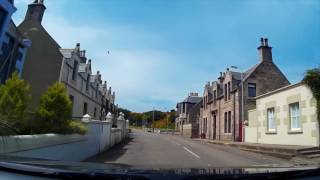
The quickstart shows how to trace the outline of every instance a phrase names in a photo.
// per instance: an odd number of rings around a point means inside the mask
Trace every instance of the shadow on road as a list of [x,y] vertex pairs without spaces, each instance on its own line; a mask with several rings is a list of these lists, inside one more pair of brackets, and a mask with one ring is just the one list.
[[134,138],[130,133],[128,137],[125,140],[111,148],[105,151],[87,159],[82,162],[96,162],[100,163],[109,162],[115,161],[123,155],[125,154],[128,149],[128,148],[125,147],[130,144],[133,140]]

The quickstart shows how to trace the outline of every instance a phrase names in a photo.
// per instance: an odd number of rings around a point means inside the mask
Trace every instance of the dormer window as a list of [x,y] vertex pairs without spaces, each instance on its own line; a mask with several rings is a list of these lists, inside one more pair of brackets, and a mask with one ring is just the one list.
[[86,91],[90,90],[89,89],[90,75],[87,76],[86,87]]
[[76,61],[74,61],[74,64],[72,74],[72,80],[76,80],[77,71],[78,67],[78,62]]
[[227,95],[228,97],[227,93],[228,95],[227,90],[227,84],[225,84],[224,87],[224,100],[227,101]]
[[248,96],[251,97],[256,97],[256,84],[254,83],[248,83]]
[[230,94],[231,88],[231,84],[232,83],[228,82],[228,100],[230,100]]

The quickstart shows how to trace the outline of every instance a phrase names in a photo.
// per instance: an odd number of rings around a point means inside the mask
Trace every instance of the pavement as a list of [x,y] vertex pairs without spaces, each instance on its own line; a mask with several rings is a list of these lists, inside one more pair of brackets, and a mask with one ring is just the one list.
[[297,160],[293,161],[252,152],[244,151],[234,147],[228,146],[223,146],[185,138],[178,136],[163,134],[150,133],[137,130],[133,130],[129,135],[129,138],[120,144],[102,153],[88,159],[84,162],[93,162],[113,164],[124,165],[130,167],[155,168],[196,168],[219,167],[271,167],[288,167],[293,166],[297,163],[305,163],[301,160]]

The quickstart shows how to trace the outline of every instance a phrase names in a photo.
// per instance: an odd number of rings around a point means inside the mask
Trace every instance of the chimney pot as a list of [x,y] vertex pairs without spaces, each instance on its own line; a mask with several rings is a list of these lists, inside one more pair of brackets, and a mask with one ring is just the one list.
[[264,38],[261,38],[261,41],[263,45],[259,46],[258,49],[259,54],[259,58],[261,62],[266,61],[272,61],[272,46],[271,48],[268,44],[268,39],[266,38],[262,39]]
[[260,39],[261,46],[264,46],[264,41],[262,37]]
[[265,46],[268,46],[268,39],[266,38],[265,37],[264,42]]

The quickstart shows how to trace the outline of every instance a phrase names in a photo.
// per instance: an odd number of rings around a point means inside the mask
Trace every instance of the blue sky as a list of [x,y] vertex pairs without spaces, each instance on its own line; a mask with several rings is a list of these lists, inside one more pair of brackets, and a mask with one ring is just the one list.
[[[198,92],[202,95],[205,82],[215,80],[221,71],[232,65],[240,67],[245,70],[257,63],[258,59],[257,49],[260,37],[269,37],[269,43],[273,48],[273,57],[275,62],[293,84],[301,80],[306,69],[320,66],[320,0],[271,0],[267,1],[257,0],[243,0],[239,1],[223,0],[100,0],[44,0],[47,9],[43,21],[44,26],[63,48],[73,48],[77,42],[81,42],[81,47],[87,50],[87,56],[93,60],[93,71],[100,70],[104,78],[116,93],[116,100],[119,106],[135,111],[146,111],[155,108],[163,110],[171,109],[190,92]],[[16,0],[15,3],[18,10],[12,17],[17,25],[23,20],[28,4],[34,0]],[[106,54],[109,49],[110,54]]]

